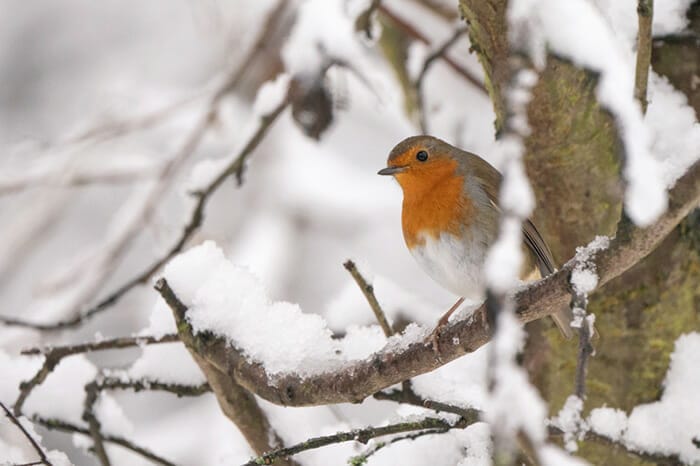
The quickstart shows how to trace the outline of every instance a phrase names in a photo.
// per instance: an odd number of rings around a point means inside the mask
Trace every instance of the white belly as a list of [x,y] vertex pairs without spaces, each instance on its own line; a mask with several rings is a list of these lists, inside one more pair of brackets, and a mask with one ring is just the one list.
[[462,239],[448,233],[444,233],[437,239],[429,235],[423,235],[424,243],[411,248],[412,255],[424,271],[434,280],[444,288],[459,296],[472,300],[482,300],[484,296],[483,278],[482,273],[486,250],[484,238],[472,238]]

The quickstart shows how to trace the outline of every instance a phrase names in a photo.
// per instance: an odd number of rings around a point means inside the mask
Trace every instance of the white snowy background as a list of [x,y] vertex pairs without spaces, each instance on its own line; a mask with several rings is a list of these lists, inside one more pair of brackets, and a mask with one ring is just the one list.
[[[158,172],[175,157],[227,72],[242,62],[277,0],[179,1],[0,0],[0,288],[3,315],[47,324],[66,318],[112,291],[167,251],[189,217],[194,202],[188,192],[204,185],[246,142],[259,114],[272,108],[284,89],[284,76],[255,105],[255,76],[220,103],[217,120],[149,212],[146,201],[158,188]],[[285,111],[249,159],[242,188],[229,178],[206,205],[204,225],[187,246],[192,249],[173,261],[164,272],[184,302],[194,305],[191,317],[195,328],[212,329],[235,340],[273,374],[288,371],[311,373],[367,356],[387,343],[362,295],[342,264],[351,257],[374,285],[376,294],[391,320],[401,317],[424,325],[402,341],[421,336],[455,299],[436,285],[415,265],[404,245],[400,229],[401,190],[393,181],[377,175],[394,143],[421,130],[406,114],[398,80],[377,47],[354,32],[354,20],[367,1],[311,0],[290,3],[299,13],[281,54],[284,70],[293,75],[317,74],[322,64],[316,42],[331,56],[349,62],[357,72],[335,67],[328,74],[329,87],[342,104],[336,109],[333,124],[318,142],[306,137]],[[624,139],[630,143],[626,207],[639,224],[650,223],[664,208],[663,186],[669,186],[700,153],[700,127],[682,95],[655,74],[650,78],[650,107],[644,119],[632,99],[636,5],[633,0],[522,1],[512,2],[509,19],[516,24],[538,24],[542,37],[532,38],[532,54],[551,40],[558,52],[603,74],[599,97],[625,125]],[[242,464],[253,453],[210,394],[188,399],[156,392],[113,391],[102,395],[96,409],[105,433],[126,437],[179,465]],[[580,420],[574,399],[552,422],[566,430],[593,430],[642,451],[677,454],[687,462],[700,461],[700,451],[689,440],[700,433],[700,333],[692,331],[678,339],[660,401],[625,412],[602,406]],[[63,361],[26,401],[23,414],[63,419],[80,426],[85,386],[103,367],[127,377],[197,385],[205,379],[180,343],[71,356]],[[48,333],[0,325],[0,401],[11,407],[18,395],[19,383],[32,377],[43,361],[41,356],[20,356],[21,349],[138,334],[158,335],[175,331],[170,311],[148,284],[131,290],[114,306],[77,328]],[[431,67],[424,84],[429,133],[484,156],[497,167],[512,159],[512,147],[494,142],[492,105],[487,95],[439,60]],[[259,401],[287,445],[333,432],[430,414],[427,410],[371,400],[362,404],[307,408],[283,408]],[[369,458],[370,465],[490,464],[490,432],[483,422],[462,430],[397,443]],[[486,390],[487,347],[413,381],[415,390],[425,396],[462,406],[488,408],[494,404]],[[419,70],[425,57],[458,27],[411,0],[390,0],[382,3],[403,18],[421,17],[414,25],[434,46],[411,46],[411,69]],[[94,464],[88,437],[48,431],[24,421],[50,452],[53,464]],[[33,461],[36,454],[13,424],[3,417],[0,423],[0,465]],[[298,455],[304,465],[341,464],[367,447],[347,442]],[[656,2],[654,32],[681,31],[688,0]],[[544,433],[544,406],[536,394],[505,395],[532,423],[533,437]],[[448,54],[480,79],[483,74],[464,34]],[[155,113],[161,114],[155,124],[101,137],[79,138],[94,127],[119,128]],[[107,444],[113,465],[151,464],[142,457]],[[541,454],[548,464],[583,464],[548,445]],[[333,332],[346,333],[347,340],[330,339]],[[456,2],[443,0],[444,7],[456,9]]]

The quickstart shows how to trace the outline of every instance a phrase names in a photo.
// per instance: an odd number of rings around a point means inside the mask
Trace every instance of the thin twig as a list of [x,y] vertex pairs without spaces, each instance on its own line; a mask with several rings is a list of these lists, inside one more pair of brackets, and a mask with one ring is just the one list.
[[93,351],[116,349],[153,344],[167,343],[179,341],[178,336],[173,334],[169,334],[159,337],[148,336],[132,337],[122,337],[98,342],[64,346],[41,348],[33,348],[22,351],[22,355],[34,355],[43,354],[45,358],[42,366],[32,379],[20,384],[20,393],[14,407],[14,412],[17,416],[21,413],[23,404],[33,389],[44,381],[60,362],[62,359],[71,355]]
[[[149,450],[136,444],[131,441],[121,437],[107,434],[103,436],[103,441],[118,445],[142,456],[157,464],[165,466],[176,466],[175,464],[155,454]],[[35,415],[32,419],[35,423],[39,424],[51,430],[54,430],[71,433],[76,433],[89,436],[90,432],[85,428],[72,424],[62,420],[50,418],[43,418]]]
[[152,391],[163,391],[175,394],[179,397],[188,396],[199,396],[203,394],[211,392],[211,388],[207,382],[197,385],[187,385],[176,383],[169,383],[156,380],[142,379],[128,380],[124,380],[118,377],[106,377],[98,381],[98,390],[132,390],[136,392],[147,390]]
[[101,430],[101,426],[95,411],[95,405],[102,391],[115,389],[140,391],[145,390],[159,390],[174,393],[179,397],[186,396],[197,396],[211,391],[208,383],[192,386],[174,383],[166,383],[158,381],[145,379],[131,380],[123,380],[122,378],[99,375],[96,379],[85,386],[86,395],[84,404],[83,419],[88,423],[89,431],[94,443],[94,451],[102,465],[109,465],[110,462],[104,447],[105,435]]
[[580,319],[579,336],[577,364],[575,378],[575,394],[579,399],[584,400],[586,388],[586,378],[589,359],[593,352],[593,347],[591,343],[591,327],[587,319],[586,312],[588,301],[587,294],[578,290],[573,286],[572,307],[575,318]]
[[374,293],[374,289],[372,284],[368,283],[359,271],[352,260],[348,260],[343,264],[345,268],[349,272],[365,297],[386,337],[389,338],[395,333],[388,321]]
[[100,394],[97,381],[94,380],[85,386],[85,398],[82,419],[87,422],[89,434],[93,441],[93,446],[92,450],[102,465],[103,466],[110,466],[111,464],[104,445],[100,422],[97,418],[94,408]]
[[426,418],[420,421],[398,423],[380,427],[371,427],[344,432],[331,435],[312,438],[290,447],[277,449],[253,459],[242,466],[268,465],[273,464],[276,459],[289,457],[302,452],[323,447],[329,445],[352,441],[366,443],[371,439],[386,435],[415,431],[442,429],[448,430],[457,428],[462,429],[469,425],[468,421],[461,419],[453,424],[438,418]]
[[[417,40],[429,46],[431,45],[430,40],[413,26],[384,5],[380,5],[378,9],[382,14],[388,18],[404,31],[407,34]],[[465,68],[454,60],[446,53],[439,57],[444,60],[452,69],[481,91],[487,94],[487,91],[483,83],[478,78]]]
[[637,49],[634,96],[639,102],[642,108],[642,112],[646,113],[648,104],[647,97],[647,90],[649,73],[652,51],[652,32],[653,10],[653,0],[638,0],[637,8],[638,18],[638,28]]
[[425,59],[423,66],[414,84],[418,100],[419,116],[419,123],[423,134],[428,134],[427,122],[425,118],[424,99],[422,88],[425,77],[432,64],[438,59],[444,56],[447,52],[459,39],[467,30],[467,27],[461,26],[463,27],[458,27],[448,39]]
[[24,427],[19,420],[4,404],[5,403],[0,402],[0,405],[5,413],[6,417],[8,417],[13,424],[15,424],[22,433],[27,439],[39,456],[41,461],[33,463],[36,464],[44,464],[48,466],[52,466],[52,463],[48,459],[42,448],[34,438],[29,433]]
[[355,27],[356,31],[363,31],[368,39],[374,39],[372,32],[372,16],[377,10],[381,4],[381,0],[372,0],[370,4],[367,9],[360,13],[357,17],[355,23]]
[[442,434],[448,432],[449,429],[445,428],[438,429],[430,429],[406,435],[394,437],[387,441],[383,442],[378,442],[374,445],[366,450],[362,453],[349,459],[347,463],[352,466],[357,466],[364,465],[370,457],[382,449],[395,443],[406,440],[414,440],[420,437],[437,434]]

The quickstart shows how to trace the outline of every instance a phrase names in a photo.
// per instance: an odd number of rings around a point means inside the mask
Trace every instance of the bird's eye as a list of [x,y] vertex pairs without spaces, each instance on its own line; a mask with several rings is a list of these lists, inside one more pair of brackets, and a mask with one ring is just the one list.
[[428,154],[426,151],[422,150],[416,153],[416,159],[421,162],[425,162],[428,158]]

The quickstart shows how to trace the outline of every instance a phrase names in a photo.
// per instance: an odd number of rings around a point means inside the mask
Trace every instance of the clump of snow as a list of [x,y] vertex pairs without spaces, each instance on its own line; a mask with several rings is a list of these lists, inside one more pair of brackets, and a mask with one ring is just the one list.
[[[626,212],[635,223],[642,226],[649,225],[665,211],[667,201],[665,187],[657,161],[651,156],[649,135],[646,130],[640,106],[634,99],[634,56],[631,50],[620,47],[613,32],[600,13],[589,1],[581,0],[562,2],[555,0],[518,0],[509,3],[509,23],[512,27],[511,43],[526,43],[538,67],[544,66],[545,44],[552,52],[571,59],[576,64],[602,74],[596,91],[599,101],[613,112],[625,147],[626,157],[624,171],[628,184],[625,197]],[[571,27],[560,27],[564,23]]]
[[484,270],[486,281],[491,289],[498,293],[505,293],[512,289],[518,285],[521,266],[523,258],[521,247],[522,241],[522,236],[521,219],[508,216],[502,219],[499,235],[497,241],[489,248],[484,266]]
[[553,445],[544,445],[538,452],[542,466],[588,466],[591,464],[581,459],[570,455]]
[[621,441],[629,448],[643,452],[667,454],[678,454],[682,462],[693,464],[700,461],[700,449],[693,444],[693,440],[700,431],[700,419],[697,415],[700,410],[700,393],[697,389],[700,383],[700,333],[694,332],[678,337],[664,384],[664,392],[659,401],[636,406],[627,417],[623,411],[609,408],[593,409],[588,419],[591,429],[616,441]]
[[623,410],[605,407],[592,409],[587,420],[587,422],[591,429],[597,433],[605,436],[614,441],[620,441],[627,426],[627,415]]
[[460,407],[467,408],[483,409],[486,405],[487,391],[487,371],[489,346],[485,345],[469,355],[457,359],[431,372],[412,378],[412,389],[424,399],[436,400]]
[[328,58],[341,59],[348,63],[355,63],[362,58],[362,50],[355,33],[355,20],[345,8],[342,0],[308,0],[301,4],[297,12],[297,19],[289,37],[282,49],[282,57],[286,70],[294,75],[301,74],[318,74]]
[[577,247],[575,257],[576,265],[572,271],[571,282],[576,292],[587,294],[593,291],[597,287],[599,279],[597,275],[595,265],[592,261],[594,254],[609,247],[610,238],[604,236],[597,236],[586,246]]
[[[38,455],[34,448],[19,428],[12,423],[8,421],[0,423],[0,464],[4,465],[25,464],[33,463],[38,460]],[[43,441],[42,436],[37,433],[32,422],[23,416],[19,416],[17,419],[25,430],[33,440],[37,442],[42,449],[48,460],[55,466],[72,466],[72,462],[68,458],[66,454],[58,450],[53,450],[47,451],[43,446]],[[1,418],[6,420],[4,412],[0,412]]]
[[289,74],[285,73],[281,73],[273,80],[265,82],[258,90],[253,107],[254,114],[259,117],[270,113],[283,102],[287,95],[291,78]]
[[14,356],[0,349],[0,373],[3,377],[0,377],[0,399],[8,406],[14,403],[19,394],[19,386],[21,382],[31,379],[41,366],[44,360],[44,356]]
[[558,414],[556,418],[552,419],[552,424],[560,428],[564,433],[564,439],[566,450],[571,453],[576,452],[578,448],[576,441],[587,428],[587,424],[582,418],[581,414],[583,409],[583,400],[576,395],[570,395],[567,399],[564,405]]
[[[205,382],[205,377],[183,344],[178,342],[149,345],[143,345],[141,355],[125,373],[126,379],[144,379],[166,383],[189,385],[198,385]],[[138,334],[142,335],[151,335],[157,337],[177,332],[171,310],[160,298],[156,303],[150,317],[148,326]]]
[[465,456],[456,466],[492,466],[493,445],[491,439],[491,430],[488,423],[478,422],[461,431],[455,431],[454,435],[458,438],[464,450]]
[[649,104],[645,120],[649,132],[651,136],[651,149],[655,157],[661,165],[663,180],[667,187],[671,187],[687,168],[700,158],[700,124],[697,120],[694,109],[688,105],[687,97],[681,92],[672,87],[666,78],[658,75],[652,71],[650,75],[648,94]]
[[165,276],[178,297],[190,308],[186,316],[196,332],[210,332],[227,338],[230,343],[243,351],[248,358],[264,365],[266,371],[272,375],[293,371],[303,377],[335,369],[348,362],[365,358],[386,344],[389,350],[400,349],[424,336],[426,329],[413,325],[408,327],[403,336],[396,336],[387,341],[378,328],[372,329],[351,328],[343,340],[335,340],[324,319],[319,315],[303,313],[298,305],[286,302],[274,302],[270,300],[260,281],[244,268],[234,265],[225,258],[223,252],[210,240],[174,258],[165,268]]
[[636,449],[653,452],[668,453],[678,453],[682,461],[691,464],[700,461],[700,449],[693,444],[693,438],[699,436],[700,429],[700,389],[700,333],[694,332],[678,337],[664,384],[664,393],[659,401],[635,407],[629,415],[627,431],[625,433],[625,442]]
[[[637,10],[637,0],[592,0],[592,2],[603,15],[610,25],[626,42],[627,47],[631,50],[635,49],[638,29]],[[653,36],[668,34],[682,31],[687,24],[686,12],[693,0],[665,0],[661,2],[655,2],[653,14]]]
[[598,283],[598,277],[594,270],[576,267],[572,273],[571,279],[571,283],[574,287],[576,291],[583,293],[589,293],[595,289]]
[[515,317],[511,309],[507,308],[499,312],[497,330],[494,339],[491,343],[492,361],[490,368],[493,388],[488,397],[485,413],[485,420],[491,424],[494,430],[511,439],[521,430],[536,444],[544,442],[546,436],[544,425],[547,409],[536,389],[530,384],[526,371],[515,363],[515,356],[522,349],[524,334],[522,327]]

